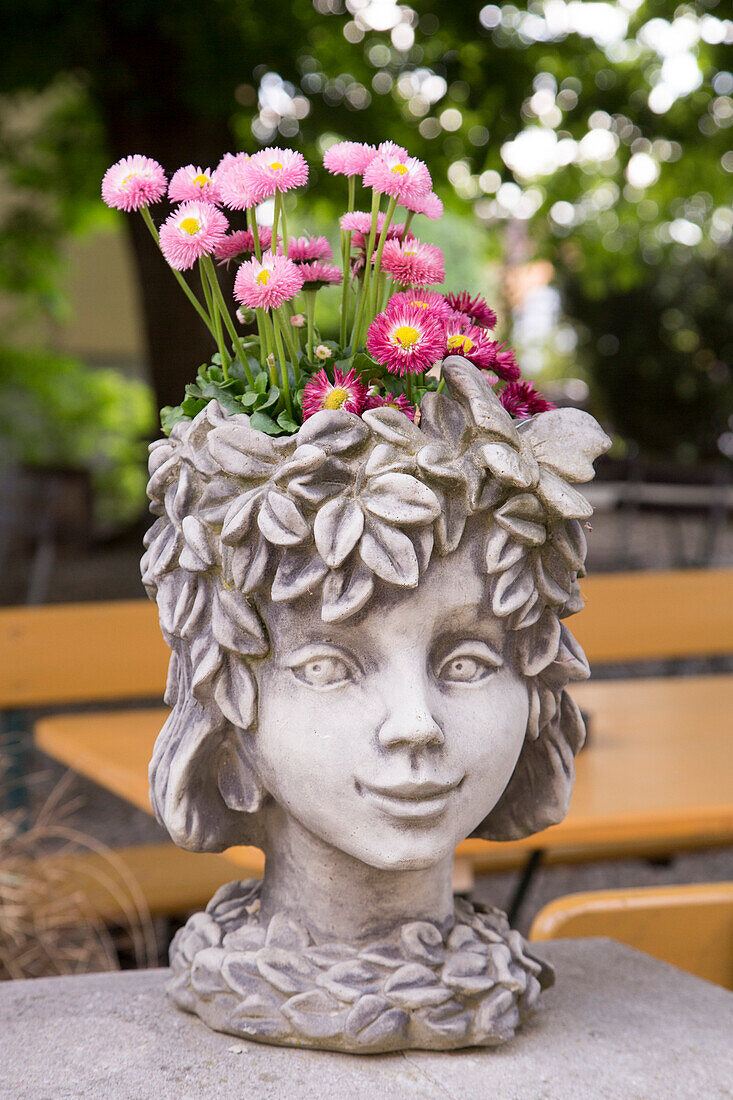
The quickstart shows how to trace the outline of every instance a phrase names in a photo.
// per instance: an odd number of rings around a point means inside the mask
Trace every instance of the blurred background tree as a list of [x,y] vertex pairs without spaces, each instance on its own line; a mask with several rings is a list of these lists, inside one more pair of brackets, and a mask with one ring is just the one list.
[[[214,165],[224,149],[281,142],[302,148],[313,165],[330,139],[397,140],[428,161],[449,213],[477,219],[486,258],[502,265],[505,305],[514,307],[515,337],[534,324],[542,339],[530,366],[582,374],[596,408],[638,449],[688,460],[733,446],[725,420],[731,409],[731,284],[733,76],[728,68],[733,25],[719,0],[679,4],[661,0],[621,0],[615,3],[546,0],[500,5],[434,0],[418,9],[392,0],[214,0],[196,6],[183,0],[73,0],[61,8],[50,0],[29,0],[10,14],[5,26],[14,46],[5,59],[0,84],[7,98],[62,89],[67,99],[51,161],[10,167],[11,184],[49,194],[59,214],[54,226],[15,233],[16,248],[49,285],[39,289],[51,301],[56,293],[49,256],[62,230],[78,230],[99,213],[98,188],[102,165],[130,152],[147,152],[170,170],[190,161]],[[196,365],[211,351],[137,219],[128,219],[142,285],[151,374],[160,404],[177,402]],[[315,169],[321,212],[341,194]],[[526,281],[556,286],[563,298],[524,294]],[[544,302],[545,327],[533,315],[532,302]]]

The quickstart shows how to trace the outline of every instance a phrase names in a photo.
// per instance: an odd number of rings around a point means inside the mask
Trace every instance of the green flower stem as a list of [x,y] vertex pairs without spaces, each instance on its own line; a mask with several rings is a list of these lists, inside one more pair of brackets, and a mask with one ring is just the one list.
[[293,417],[293,412],[289,384],[287,365],[287,361],[282,341],[282,337],[279,324],[275,316],[272,317],[274,337],[280,363],[280,371],[282,382],[282,389],[284,396],[286,408],[291,421]]
[[408,211],[407,216],[404,223],[403,240],[407,237],[412,221],[414,217],[414,211]]
[[437,388],[436,392],[440,393],[444,390],[446,382],[445,378],[441,374],[441,378]]
[[315,306],[316,292],[311,290],[304,290],[304,295],[306,306],[307,328],[307,355],[309,363],[314,363],[314,352],[313,348],[314,336],[314,328]]
[[384,247],[387,239],[388,231],[397,203],[397,198],[390,197],[388,204],[384,223],[380,237],[374,267],[373,277],[374,283],[374,297],[372,305],[372,312],[375,316],[378,310],[379,296],[379,279],[381,268],[381,263]]
[[[352,233],[341,230],[342,270],[343,274],[340,337],[341,348],[345,347],[348,315],[348,294],[350,279],[349,263],[350,259]],[[348,195],[347,212],[350,213],[354,210],[356,177],[348,177]]]
[[276,192],[274,199],[274,212],[272,230],[272,238],[271,249],[274,254],[276,252],[277,244],[277,232],[279,224],[282,202],[282,198],[280,192]]
[[262,256],[262,252],[259,235],[259,231],[256,218],[256,211],[254,207],[249,207],[246,212],[248,225],[253,235],[254,248],[256,259],[261,263]]
[[216,333],[216,339],[225,380],[229,379],[229,369],[230,358],[227,352],[224,340],[220,313],[218,303],[214,301],[212,289],[209,284],[210,277],[203,256],[199,260],[199,269],[203,292],[209,312],[213,319]]
[[361,290],[361,296],[357,311],[352,339],[352,353],[361,342],[362,333],[364,328],[364,315],[368,304],[371,285],[371,258],[374,251],[378,217],[381,195],[373,190],[371,212],[371,226],[365,254],[365,262],[364,277]]
[[281,216],[284,253],[287,257],[289,245],[289,233],[288,229],[284,198],[281,198]]
[[[179,271],[172,268],[170,269],[187,297],[205,324],[211,335],[216,341],[216,334],[213,322],[201,305],[199,301]],[[145,205],[140,207],[140,214],[159,248],[159,236],[147,206]]]
[[407,398],[411,404],[414,404],[412,376],[408,373],[405,377],[405,390]]
[[232,340],[233,346],[245,372],[249,384],[254,388],[254,380],[241,341],[222,293],[221,289],[211,257],[207,256],[204,260],[214,298],[222,318]]
[[286,307],[282,306],[277,312],[277,316],[290,356],[292,363],[296,386],[300,384],[299,351],[295,343],[295,337],[293,328],[290,322],[290,314]]
[[263,309],[259,308],[255,310],[260,341],[260,364],[264,370],[266,363],[266,358],[268,353],[267,342],[267,330],[266,326],[265,313]]

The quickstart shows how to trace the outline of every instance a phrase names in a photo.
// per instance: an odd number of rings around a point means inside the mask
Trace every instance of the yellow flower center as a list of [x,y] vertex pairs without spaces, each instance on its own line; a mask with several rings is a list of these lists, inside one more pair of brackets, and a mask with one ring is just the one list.
[[122,183],[123,187],[129,183],[129,181],[137,177],[137,172],[133,171],[123,178]]
[[400,345],[403,349],[408,350],[412,349],[420,340],[421,334],[414,326],[404,325],[399,327],[394,331],[393,338],[395,343]]
[[475,346],[475,342],[465,335],[463,334],[454,334],[448,338],[448,348],[451,350],[468,352]]
[[429,308],[428,303],[422,300],[411,300],[410,305],[414,307],[419,308],[426,310]]
[[200,222],[194,217],[185,217],[179,224],[180,229],[192,236],[196,235],[200,229]]
[[393,166],[391,170],[393,174],[403,176],[408,173],[408,168],[402,164],[398,164]]
[[256,281],[263,286],[267,286],[270,278],[270,272],[266,269],[262,269],[256,277]]
[[342,408],[345,403],[349,398],[349,393],[344,387],[333,387],[330,391],[324,402],[324,409],[337,410]]
[[283,166],[281,162],[274,161],[276,162],[271,162],[270,166],[272,170],[278,171],[282,169]]
[[192,183],[198,186],[202,189],[207,185],[210,181],[209,177],[203,173],[200,173],[193,178]]

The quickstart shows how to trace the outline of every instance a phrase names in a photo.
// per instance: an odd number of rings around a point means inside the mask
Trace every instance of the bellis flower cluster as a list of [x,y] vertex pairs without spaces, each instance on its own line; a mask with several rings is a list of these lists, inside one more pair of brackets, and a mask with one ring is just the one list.
[[[418,422],[423,395],[443,389],[442,362],[451,355],[461,355],[481,370],[506,409],[516,418],[527,418],[552,407],[521,374],[512,350],[495,338],[496,314],[480,294],[440,290],[446,274],[442,250],[415,235],[414,219],[439,220],[444,210],[425,164],[391,141],[373,145],[344,141],[330,145],[323,156],[323,168],[333,176],[345,178],[347,209],[338,217],[339,267],[327,236],[289,233],[299,191],[309,185],[309,166],[300,151],[272,146],[253,153],[226,153],[214,169],[191,163],[176,169],[169,180],[159,163],[143,155],[127,156],[108,169],[102,182],[102,199],[112,208],[140,214],[182,290],[212,337],[212,359],[199,372],[179,406],[161,410],[164,431],[195,415],[214,397],[231,413],[247,412],[252,427],[274,436],[295,433],[305,420],[322,410],[343,409],[356,415],[387,405]],[[317,317],[324,294],[339,298],[338,333],[321,330]],[[150,209],[166,197],[175,207],[155,223]]]

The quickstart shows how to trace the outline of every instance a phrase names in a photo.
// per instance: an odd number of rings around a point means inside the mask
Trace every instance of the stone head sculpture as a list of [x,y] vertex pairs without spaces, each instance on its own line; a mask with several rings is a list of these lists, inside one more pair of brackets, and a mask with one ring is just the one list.
[[230,884],[182,930],[172,949],[173,997],[215,1027],[267,1041],[359,1051],[494,1044],[508,1037],[550,978],[499,913],[452,901],[450,882],[454,845],[469,835],[501,841],[526,836],[560,820],[566,812],[585,727],[565,685],[588,675],[588,663],[562,620],[582,607],[578,583],[585,557],[584,524],[592,510],[573,484],[592,478],[592,462],[610,443],[592,418],[576,410],[552,410],[525,421],[513,421],[473,365],[456,356],[443,364],[448,392],[425,395],[418,427],[394,407],[377,408],[359,417],[340,410],[317,413],[294,436],[272,440],[214,403],[151,448],[150,494],[158,518],[149,533],[142,578],[159,605],[161,626],[173,653],[166,697],[172,712],[158,739],[150,770],[152,806],[178,845],[201,851],[257,843],[268,857],[264,883]]

